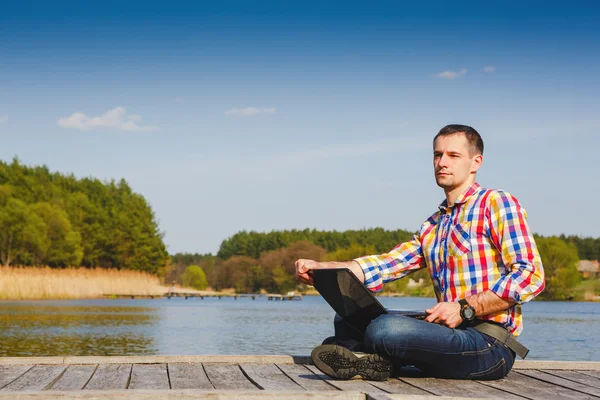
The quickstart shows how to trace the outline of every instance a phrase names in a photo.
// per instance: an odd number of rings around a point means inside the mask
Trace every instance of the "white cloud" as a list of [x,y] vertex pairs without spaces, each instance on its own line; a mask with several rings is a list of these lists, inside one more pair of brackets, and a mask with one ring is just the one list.
[[264,108],[248,107],[245,108],[233,108],[226,111],[225,112],[226,115],[231,115],[243,117],[252,117],[262,113],[263,114],[275,114],[277,109],[273,107],[269,108]]
[[158,127],[146,125],[144,126],[138,124],[142,119],[139,115],[133,114],[128,114],[124,107],[120,106],[107,111],[102,116],[94,117],[88,117],[85,113],[77,112],[66,118],[62,118],[57,121],[58,125],[64,128],[69,128],[83,130],[89,130],[99,128],[105,128],[136,132],[141,132],[157,130]]
[[0,123],[2,123],[8,121],[8,115],[0,115]]
[[459,71],[444,71],[440,73],[433,75],[437,78],[451,80],[461,77],[467,74],[467,69],[463,68]]
[[492,73],[496,71],[496,68],[493,66],[486,66],[483,68],[484,72],[488,73]]

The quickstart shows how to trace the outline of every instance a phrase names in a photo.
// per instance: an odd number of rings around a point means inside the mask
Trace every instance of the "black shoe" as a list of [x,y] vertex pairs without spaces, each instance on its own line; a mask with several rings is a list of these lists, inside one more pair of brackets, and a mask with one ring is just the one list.
[[330,344],[326,344],[314,348],[311,354],[312,361],[317,368],[327,375],[335,379],[346,380],[352,379],[354,376],[359,375],[367,380],[383,381],[389,379],[393,367],[392,362],[376,354],[372,354],[356,355],[345,347]]
[[366,348],[365,348],[364,344],[354,339],[340,340],[334,336],[330,336],[323,340],[322,345],[326,345],[328,344],[341,346],[346,348],[353,352],[357,353],[366,352]]

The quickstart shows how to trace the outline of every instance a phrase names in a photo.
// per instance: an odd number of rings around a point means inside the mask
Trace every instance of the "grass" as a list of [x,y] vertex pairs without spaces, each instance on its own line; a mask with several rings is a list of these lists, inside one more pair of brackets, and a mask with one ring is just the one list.
[[95,269],[79,268],[55,269],[47,267],[0,267],[0,299],[4,300],[47,299],[73,299],[102,298],[106,294],[137,294],[152,295],[163,294],[170,289],[161,285],[159,278],[150,274],[137,271],[94,268]]

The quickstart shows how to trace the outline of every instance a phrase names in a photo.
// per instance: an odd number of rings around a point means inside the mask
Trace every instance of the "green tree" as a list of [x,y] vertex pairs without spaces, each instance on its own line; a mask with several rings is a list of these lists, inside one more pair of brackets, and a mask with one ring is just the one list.
[[201,267],[195,265],[191,265],[186,268],[185,272],[181,275],[181,281],[182,285],[200,290],[204,290],[208,285],[205,274]]
[[0,204],[0,260],[4,266],[8,266],[16,259],[35,261],[36,257],[43,253],[48,246],[45,237],[46,226],[41,218],[31,211],[31,208],[21,201],[11,197],[4,199],[3,204]]
[[327,254],[326,260],[331,261],[347,261],[364,256],[369,255],[378,254],[374,245],[363,245],[356,243],[352,243],[349,247],[336,250],[332,252]]
[[570,298],[569,290],[577,285],[581,279],[577,266],[579,260],[576,246],[572,243],[568,243],[556,237],[543,238],[537,236],[536,241],[541,257],[544,269],[546,287],[540,297],[550,299],[561,300]]
[[70,266],[79,265],[83,256],[83,249],[81,245],[81,235],[77,232],[73,230],[66,212],[61,208],[53,204],[43,202],[32,205],[33,212],[42,219],[45,223],[44,241],[46,245],[42,250],[40,257],[47,264],[51,266]]
[[295,288],[296,284],[294,276],[286,272],[285,268],[281,266],[276,266],[273,270],[273,281],[275,285],[276,290],[280,293],[285,293]]

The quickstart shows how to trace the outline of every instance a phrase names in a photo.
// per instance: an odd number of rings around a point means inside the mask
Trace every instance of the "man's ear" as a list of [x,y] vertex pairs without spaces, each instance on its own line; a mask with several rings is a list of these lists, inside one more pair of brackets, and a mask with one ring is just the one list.
[[472,166],[471,171],[472,173],[476,173],[481,166],[483,161],[483,157],[481,154],[477,154],[479,155],[474,156],[472,160]]

